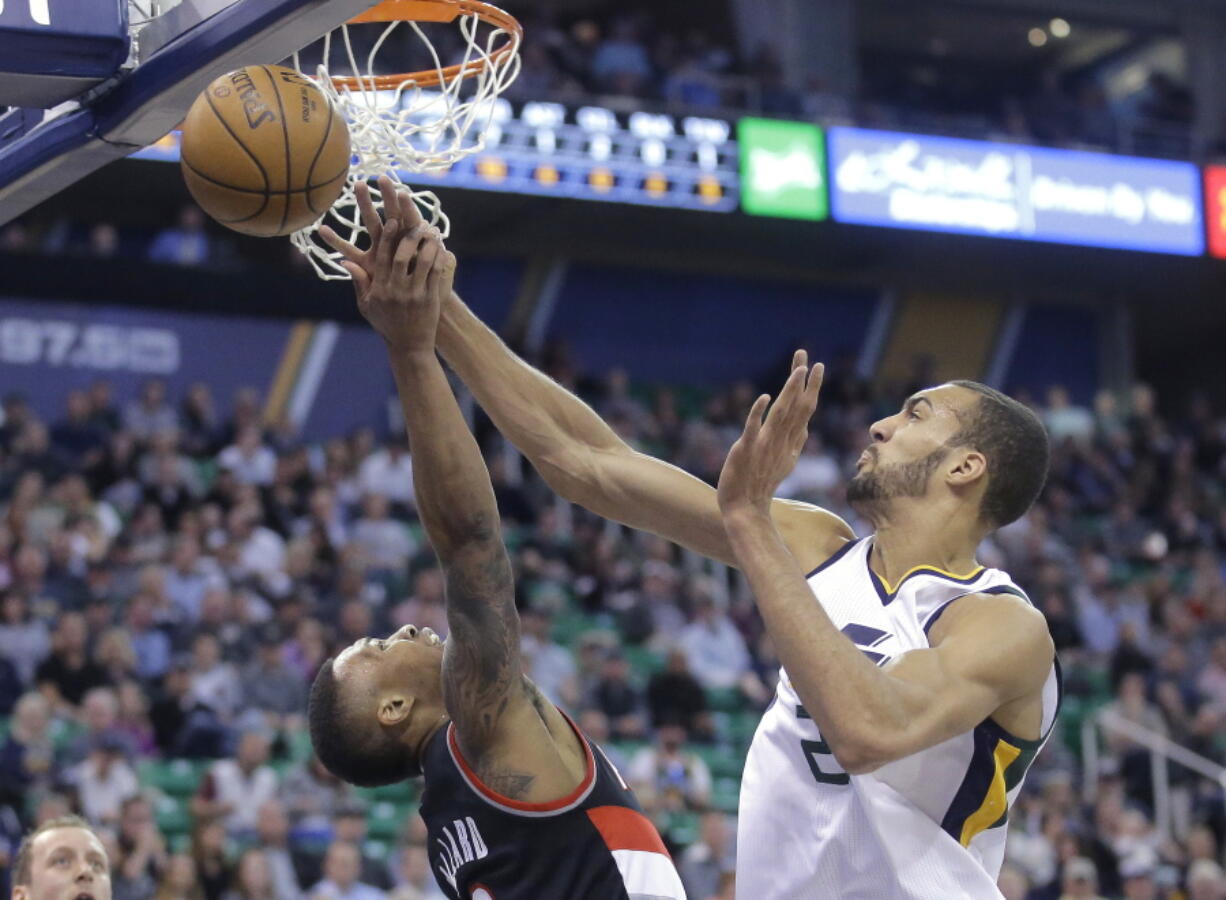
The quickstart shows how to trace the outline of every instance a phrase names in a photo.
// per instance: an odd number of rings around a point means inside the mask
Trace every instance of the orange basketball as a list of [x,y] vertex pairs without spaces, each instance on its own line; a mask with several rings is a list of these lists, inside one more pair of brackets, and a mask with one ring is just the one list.
[[249,66],[229,73],[213,81],[193,103],[184,122],[182,132],[181,168],[188,188],[199,205],[217,221],[236,231],[257,236],[287,235],[316,221],[336,201],[345,183],[350,164],[350,141],[347,125],[321,90],[295,70],[279,66]]

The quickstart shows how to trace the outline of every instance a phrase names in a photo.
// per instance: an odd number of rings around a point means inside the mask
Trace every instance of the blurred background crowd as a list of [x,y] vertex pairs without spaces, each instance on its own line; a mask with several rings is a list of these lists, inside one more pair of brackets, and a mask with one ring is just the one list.
[[[61,415],[41,421],[17,394],[4,397],[0,457],[0,852],[11,851],[24,829],[71,808],[101,827],[114,859],[116,898],[435,898],[413,784],[357,791],[331,778],[312,757],[304,726],[306,690],[320,663],[356,638],[414,623],[447,634],[442,578],[415,517],[410,455],[401,435],[363,430],[309,446],[262,422],[254,390],[240,391],[231,417],[216,417],[208,384],[173,398],[153,379],[134,397],[115,397],[105,380],[69,395]],[[1221,863],[1226,820],[1221,785],[1185,772],[1156,783],[1149,753],[1122,732],[1097,742],[1090,771],[1080,723],[1100,707],[1221,763],[1226,709],[1226,516],[1220,501],[1226,464],[1226,422],[1201,400],[1166,410],[1143,384],[1124,397],[1102,392],[1091,409],[1075,405],[1058,385],[1042,397],[1020,395],[1042,413],[1056,450],[1051,479],[1039,505],[981,547],[981,562],[1009,570],[1047,616],[1063,662],[1068,696],[1057,735],[1041,755],[1014,813],[1002,887],[1010,898],[1189,896],[1201,900],[1226,896]],[[524,656],[534,681],[608,750],[669,842],[693,898],[729,897],[739,773],[748,741],[772,690],[778,663],[739,575],[658,539],[605,522],[557,499],[478,414],[478,421],[516,569]],[[744,383],[708,393],[635,385],[620,371],[589,379],[562,348],[546,358],[551,374],[586,397],[626,440],[713,483],[759,385]],[[867,534],[843,501],[842,485],[872,423],[921,382],[876,389],[837,367],[829,373],[809,443],[781,493],[834,509]]]

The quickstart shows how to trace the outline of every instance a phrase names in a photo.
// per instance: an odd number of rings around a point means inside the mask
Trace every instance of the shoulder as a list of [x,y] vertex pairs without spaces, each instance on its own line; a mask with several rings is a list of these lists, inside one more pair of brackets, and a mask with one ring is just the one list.
[[772,517],[790,551],[806,572],[815,568],[839,551],[849,542],[855,540],[856,536],[848,523],[835,513],[807,503],[775,498],[771,509]]
[[954,666],[978,671],[991,678],[1012,681],[1040,681],[1045,678],[1055,655],[1054,643],[1043,614],[1022,597],[1011,593],[972,593],[956,599],[933,627],[929,637],[931,646],[944,651]]

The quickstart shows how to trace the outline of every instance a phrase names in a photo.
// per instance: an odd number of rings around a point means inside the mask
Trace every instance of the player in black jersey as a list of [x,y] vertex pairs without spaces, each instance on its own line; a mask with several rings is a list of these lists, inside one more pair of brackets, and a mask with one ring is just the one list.
[[502,540],[493,490],[480,451],[461,414],[434,349],[442,299],[450,292],[455,263],[432,228],[417,225],[404,234],[395,217],[382,226],[364,193],[359,196],[374,246],[364,254],[346,244],[361,312],[386,341],[413,451],[413,476],[419,515],[445,572],[449,638],[444,644],[432,631],[407,625],[386,639],[360,639],[323,665],[312,687],[309,718],[315,752],[330,771],[350,783],[371,787],[425,774],[421,812],[429,830],[429,854],[437,881],[456,900],[666,900],[685,897],[681,882],[659,836],[614,766],[522,673],[511,565]]

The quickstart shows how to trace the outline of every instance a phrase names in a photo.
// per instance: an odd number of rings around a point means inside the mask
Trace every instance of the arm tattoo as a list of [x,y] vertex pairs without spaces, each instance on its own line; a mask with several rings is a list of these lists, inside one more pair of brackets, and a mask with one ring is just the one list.
[[447,614],[450,632],[444,656],[443,679],[444,702],[466,744],[478,747],[488,746],[508,705],[512,690],[521,690],[519,618],[514,605],[513,579],[509,559],[501,541],[485,541],[472,544],[453,558],[446,572]]

